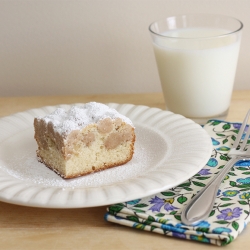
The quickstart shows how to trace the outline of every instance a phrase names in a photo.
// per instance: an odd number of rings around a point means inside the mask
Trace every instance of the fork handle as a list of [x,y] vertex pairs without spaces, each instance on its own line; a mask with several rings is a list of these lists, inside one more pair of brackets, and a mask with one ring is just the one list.
[[221,183],[231,168],[236,162],[240,160],[240,157],[235,157],[231,158],[220,172],[220,173],[215,176],[204,188],[200,190],[198,194],[196,194],[186,206],[183,210],[181,216],[181,220],[184,224],[189,225],[196,224],[203,220],[208,218],[211,211],[213,207],[216,196]]

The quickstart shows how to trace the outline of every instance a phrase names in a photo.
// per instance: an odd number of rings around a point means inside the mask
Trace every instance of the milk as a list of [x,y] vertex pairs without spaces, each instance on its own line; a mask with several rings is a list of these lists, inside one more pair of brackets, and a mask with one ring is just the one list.
[[[167,108],[175,113],[179,113],[190,118],[195,117],[213,117],[226,112],[229,107],[236,69],[240,43],[240,38],[235,34],[219,38],[206,38],[228,33],[228,31],[217,29],[204,28],[200,29],[197,28],[180,30],[167,32],[162,35],[176,38],[166,38],[160,37],[154,41],[154,50]],[[188,39],[181,39],[177,37],[184,37]],[[197,37],[201,39],[192,39]]]

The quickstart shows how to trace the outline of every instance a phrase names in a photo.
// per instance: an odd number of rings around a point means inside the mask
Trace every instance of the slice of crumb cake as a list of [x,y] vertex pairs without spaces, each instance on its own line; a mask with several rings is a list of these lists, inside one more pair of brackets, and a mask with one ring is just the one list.
[[124,164],[131,160],[134,152],[134,148],[135,136],[134,127],[130,119],[120,114],[115,110],[103,104],[94,102],[73,106],[67,111],[62,108],[58,108],[52,113],[44,117],[38,117],[34,119],[35,138],[38,145],[37,155],[40,162],[44,163],[48,167],[64,178],[73,178],[89,174],[98,171]]

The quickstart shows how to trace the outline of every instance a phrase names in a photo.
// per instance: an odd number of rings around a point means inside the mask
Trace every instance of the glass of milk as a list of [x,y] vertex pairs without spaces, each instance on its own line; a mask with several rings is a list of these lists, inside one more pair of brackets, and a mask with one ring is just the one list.
[[203,124],[208,120],[213,118],[218,119],[225,119],[229,109],[236,71],[242,31],[243,26],[242,22],[234,18],[219,15],[207,14],[191,14],[168,17],[162,20],[152,23],[149,28],[153,43],[154,51],[163,92],[167,109],[173,112],[192,119],[198,123]]

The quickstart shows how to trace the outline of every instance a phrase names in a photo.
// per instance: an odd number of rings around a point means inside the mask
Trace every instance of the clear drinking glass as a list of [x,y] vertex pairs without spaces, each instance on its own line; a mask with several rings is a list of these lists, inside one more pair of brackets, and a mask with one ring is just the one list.
[[152,23],[149,28],[153,43],[154,51],[163,92],[167,109],[171,111],[192,119],[198,123],[204,123],[208,120],[213,118],[218,119],[225,119],[229,109],[236,71],[243,25],[241,21],[231,17],[209,14],[191,14],[168,17],[163,20]]

